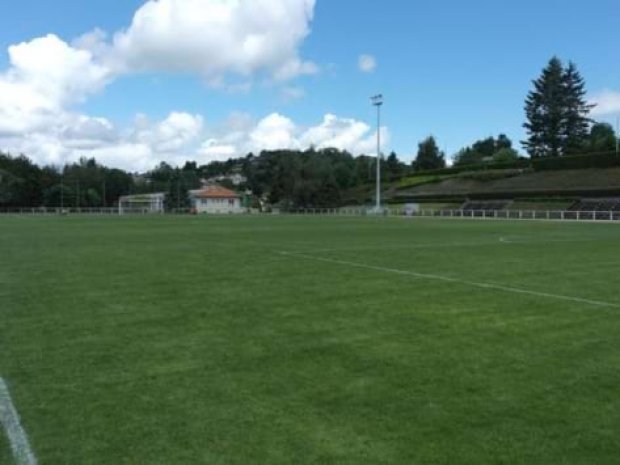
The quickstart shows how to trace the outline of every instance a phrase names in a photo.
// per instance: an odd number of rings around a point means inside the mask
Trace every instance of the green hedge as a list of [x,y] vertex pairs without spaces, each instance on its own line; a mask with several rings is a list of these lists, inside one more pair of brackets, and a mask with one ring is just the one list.
[[605,168],[620,166],[620,156],[617,156],[615,152],[603,153],[574,156],[547,158],[538,158],[532,160],[532,166],[537,171],[548,171],[572,169]]
[[455,166],[448,168],[433,170],[419,171],[403,176],[403,178],[411,178],[429,176],[452,175],[467,172],[494,170],[520,169],[533,168],[537,171],[546,171],[572,169],[603,168],[620,166],[620,156],[617,156],[615,152],[606,152],[604,153],[594,153],[581,155],[558,157],[547,157],[534,159],[522,158],[515,161],[499,163],[489,163]]
[[458,173],[477,171],[511,169],[521,169],[531,167],[531,160],[523,158],[518,160],[508,162],[496,163],[489,163],[455,166],[448,168],[415,172],[412,176],[439,175],[460,174]]

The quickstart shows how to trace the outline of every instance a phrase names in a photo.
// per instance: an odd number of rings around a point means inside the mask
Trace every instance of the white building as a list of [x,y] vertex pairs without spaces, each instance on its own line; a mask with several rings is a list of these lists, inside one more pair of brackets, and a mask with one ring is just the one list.
[[241,214],[246,212],[241,203],[241,197],[236,193],[223,187],[215,185],[211,185],[199,190],[190,192],[190,197],[194,211],[199,214]]
[[240,173],[234,173],[232,174],[216,176],[202,181],[206,184],[215,183],[221,183],[225,181],[229,181],[231,183],[235,186],[239,186],[242,184],[247,182],[247,178]]

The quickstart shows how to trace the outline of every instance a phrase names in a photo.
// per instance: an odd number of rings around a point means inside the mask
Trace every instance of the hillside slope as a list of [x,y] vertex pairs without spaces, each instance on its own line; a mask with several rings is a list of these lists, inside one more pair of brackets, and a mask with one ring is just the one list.
[[477,198],[513,198],[550,195],[555,196],[593,196],[620,195],[620,167],[615,168],[530,172],[526,172],[498,179],[487,179],[483,176],[465,176],[453,177],[437,182],[414,186],[394,193],[393,200],[405,199],[458,198],[466,197]]

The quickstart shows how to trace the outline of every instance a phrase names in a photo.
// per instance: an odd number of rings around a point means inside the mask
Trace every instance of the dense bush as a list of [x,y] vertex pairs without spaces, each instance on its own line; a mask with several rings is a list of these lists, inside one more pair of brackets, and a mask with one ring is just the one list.
[[514,161],[498,163],[487,163],[468,165],[453,166],[453,167],[436,170],[420,171],[415,173],[416,176],[435,175],[442,175],[457,174],[465,172],[489,170],[516,169],[531,167],[531,161],[528,159],[522,158]]
[[489,169],[491,170],[479,171],[468,171],[457,174],[455,177],[462,179],[470,179],[485,182],[514,177],[524,174],[526,170],[522,169]]
[[533,159],[531,164],[536,171],[546,171],[572,169],[605,168],[620,166],[620,156],[617,156],[615,152],[608,152],[606,153],[593,154],[565,157],[549,157]]

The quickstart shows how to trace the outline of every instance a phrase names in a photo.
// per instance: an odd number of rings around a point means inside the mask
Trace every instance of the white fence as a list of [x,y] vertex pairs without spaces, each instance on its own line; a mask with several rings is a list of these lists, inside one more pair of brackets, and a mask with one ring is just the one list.
[[[305,216],[375,216],[437,218],[472,219],[485,220],[533,220],[578,221],[599,221],[603,222],[620,221],[620,211],[543,211],[521,210],[432,210],[424,209],[415,211],[399,208],[386,208],[378,213],[374,209],[362,208],[337,208],[335,209],[304,209],[291,211],[282,214]],[[160,215],[163,213],[155,213],[148,209],[142,209],[136,208],[120,213],[118,208],[23,208],[11,208],[7,209],[0,209],[0,215],[66,215],[109,216],[130,215],[145,216]],[[190,214],[189,209],[170,213],[176,215]]]
[[[85,215],[102,216],[119,215],[119,210],[118,206],[113,208],[33,208],[12,208],[0,209],[0,214],[11,215],[76,215]],[[146,209],[139,209],[132,209],[131,214],[141,215],[152,214],[151,212]]]
[[372,210],[361,208],[342,208],[340,209],[309,209],[293,211],[292,214],[301,215],[344,216],[389,216],[435,218],[506,220],[528,220],[603,221],[620,221],[620,211],[544,211],[522,210],[436,210],[424,209],[417,211],[395,208],[387,208],[378,214]]

